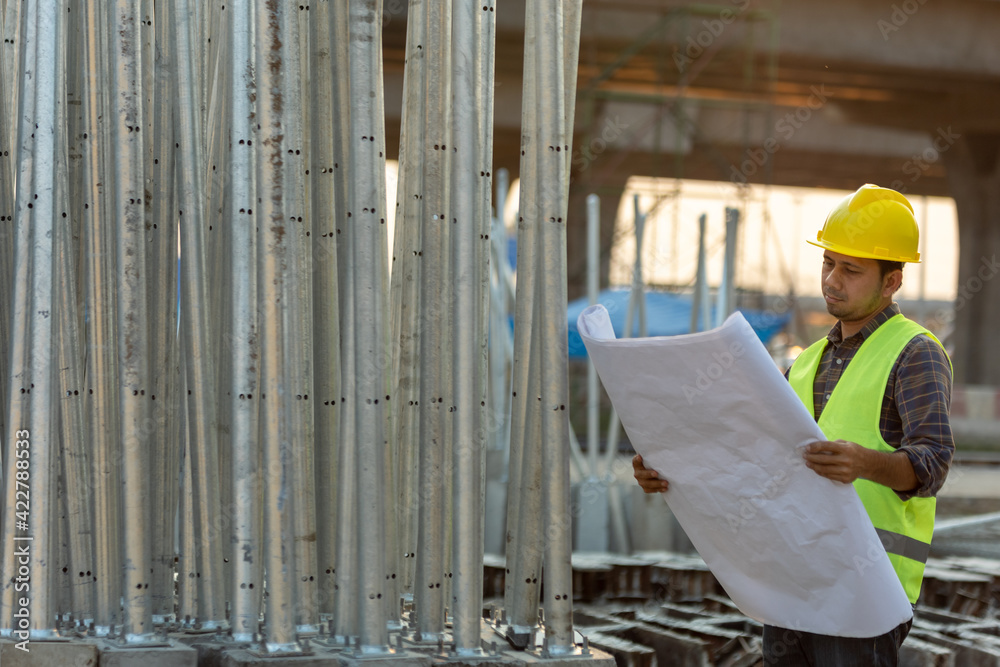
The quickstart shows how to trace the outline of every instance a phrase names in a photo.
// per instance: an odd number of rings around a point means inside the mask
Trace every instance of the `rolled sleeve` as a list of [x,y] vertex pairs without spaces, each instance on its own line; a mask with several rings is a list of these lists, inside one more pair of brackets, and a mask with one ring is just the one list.
[[923,335],[914,338],[897,361],[896,380],[893,396],[901,421],[903,434],[899,450],[905,452],[911,462],[919,484],[914,490],[896,493],[903,502],[913,497],[933,497],[941,490],[948,473],[955,448],[949,417],[952,385],[952,371],[947,355],[936,342]]

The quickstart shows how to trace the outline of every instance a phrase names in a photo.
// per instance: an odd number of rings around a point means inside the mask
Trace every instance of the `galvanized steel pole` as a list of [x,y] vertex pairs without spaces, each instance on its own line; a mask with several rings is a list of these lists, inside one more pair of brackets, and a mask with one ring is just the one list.
[[285,190],[284,162],[288,148],[285,142],[284,93],[281,77],[286,49],[298,47],[282,43],[284,22],[296,19],[287,15],[286,7],[275,0],[262,0],[257,4],[256,65],[257,116],[260,142],[257,153],[257,185],[261,221],[258,227],[258,306],[261,348],[260,410],[263,468],[263,534],[267,536],[264,553],[267,593],[265,600],[265,621],[267,629],[263,644],[266,653],[274,655],[295,655],[303,653],[296,636],[296,616],[292,595],[294,583],[293,528],[290,503],[286,499],[292,479],[292,427],[287,403],[294,401],[292,389],[298,379],[289,377],[287,346],[289,335],[288,320],[296,316],[290,309],[294,300],[290,273],[294,260],[295,243],[291,238]]
[[536,94],[538,142],[535,147],[538,163],[539,197],[534,215],[539,229],[539,251],[536,257],[541,278],[536,287],[536,300],[541,302],[539,329],[541,333],[540,362],[541,369],[542,459],[545,481],[542,487],[545,544],[544,557],[545,576],[544,597],[546,640],[549,654],[568,654],[573,648],[572,616],[571,519],[569,511],[569,426],[565,413],[568,403],[566,295],[566,201],[569,163],[563,154],[570,150],[565,114],[565,78],[560,63],[563,57],[563,3],[536,3],[532,8],[537,34],[547,38],[536,40],[537,60]]
[[406,54],[403,85],[403,97],[391,286],[392,314],[392,339],[397,346],[393,359],[394,400],[392,406],[395,442],[397,454],[396,465],[398,491],[393,498],[397,508],[398,538],[397,550],[403,554],[399,575],[401,597],[409,601],[413,600],[418,527],[419,442],[421,409],[419,405],[420,380],[421,294],[421,225],[423,181],[425,86],[424,62],[425,14],[422,0],[410,0],[407,16]]
[[[600,214],[600,198],[595,194],[589,194],[586,199],[587,221],[587,287],[588,301],[590,305],[596,304],[599,296],[599,260],[600,244],[599,240]],[[599,389],[597,372],[593,362],[588,358],[588,389],[587,434],[589,474],[598,475],[599,419]]]
[[333,165],[336,159],[336,119],[334,66],[335,48],[330,2],[320,2],[313,5],[310,23],[311,117],[316,130],[311,153],[312,234],[313,326],[312,332],[315,374],[315,465],[318,593],[320,618],[328,619],[333,611],[337,540],[337,496],[336,473],[338,469],[337,402],[340,396],[340,362],[339,358],[340,330],[337,284],[337,206],[345,203],[337,201]]
[[253,125],[255,89],[253,74],[253,2],[241,2],[233,5],[230,27],[230,134],[229,171],[232,175],[229,200],[231,294],[229,310],[231,323],[228,353],[231,359],[230,400],[233,530],[233,541],[228,556],[231,562],[232,592],[230,615],[230,632],[234,641],[244,643],[254,642],[259,629],[260,603],[263,589],[261,505],[261,471],[257,419],[261,396],[258,380],[259,328],[257,317],[257,249],[255,225],[255,140],[258,136]]
[[115,0],[112,51],[112,93],[115,100],[114,146],[114,213],[117,224],[116,247],[116,270],[118,285],[117,325],[119,366],[118,385],[120,417],[119,432],[124,451],[122,482],[122,502],[124,510],[124,603],[123,634],[127,644],[143,644],[153,640],[150,597],[148,589],[151,552],[149,527],[147,435],[148,395],[145,266],[143,142],[140,132],[143,119],[141,37],[142,17],[138,0]]
[[[356,386],[346,380],[355,377],[356,362],[354,335],[342,335],[340,352],[342,385],[339,401],[338,424],[339,442],[343,444],[338,453],[338,512],[337,525],[339,538],[337,543],[333,633],[335,641],[346,644],[358,633],[358,549],[354,541],[342,537],[355,535],[357,528],[356,506],[358,502],[355,410]],[[348,201],[352,175],[349,168],[353,154],[350,127],[352,111],[350,86],[349,39],[349,0],[333,0],[333,25],[336,54],[333,60],[336,86],[335,162],[334,169],[338,266],[338,292],[342,332],[352,332],[354,328],[355,273],[351,239],[354,233],[352,208]]]
[[445,404],[451,402],[451,396],[445,399],[444,354],[446,339],[442,321],[450,307],[448,296],[450,289],[445,280],[448,223],[451,126],[450,66],[447,46],[450,42],[451,0],[424,4],[427,43],[439,45],[425,53],[425,116],[423,146],[424,176],[422,198],[420,268],[421,291],[420,382],[419,400],[422,410],[420,421],[419,525],[414,595],[419,639],[434,640],[443,633],[445,569],[444,546],[446,524],[444,491],[448,474],[445,449],[448,445]]
[[384,246],[380,229],[385,223],[384,174],[380,169],[382,139],[375,136],[380,126],[375,116],[384,112],[378,104],[379,61],[381,57],[381,2],[377,0],[350,0],[350,89],[353,105],[350,123],[352,169],[348,212],[353,218],[353,232],[350,239],[355,271],[354,327],[352,332],[357,363],[355,412],[358,485],[357,545],[360,569],[358,605],[360,652],[363,656],[388,653],[388,636],[383,598],[385,591],[385,556],[383,548],[385,525],[384,494],[384,448],[388,446],[385,431],[385,403],[386,372],[384,357],[383,311],[385,301]]
[[541,384],[538,354],[537,310],[540,306],[536,297],[538,277],[536,273],[538,233],[536,218],[539,178],[536,92],[538,27],[529,5],[526,9],[523,79],[520,187],[517,245],[518,278],[516,288],[514,347],[512,366],[512,392],[507,522],[507,543],[515,548],[507,550],[507,568],[512,576],[506,577],[505,604],[508,624],[507,638],[519,646],[526,646],[537,624],[542,559],[541,486],[541,418],[538,398]]
[[482,246],[484,222],[480,216],[489,216],[482,204],[481,182],[487,180],[482,157],[485,151],[482,128],[484,122],[481,59],[482,9],[470,3],[460,3],[454,10],[451,42],[453,110],[450,214],[454,229],[451,235],[451,253],[453,297],[452,361],[455,425],[453,443],[453,572],[453,630],[457,655],[463,656],[481,655],[480,622],[482,603],[483,546],[482,537],[484,432],[479,428],[481,403],[479,387],[482,374],[480,362],[485,321],[480,315],[486,311],[478,258]]
[[177,182],[181,249],[181,328],[186,352],[184,357],[188,384],[188,425],[191,430],[192,467],[196,515],[201,528],[198,532],[199,560],[201,583],[199,624],[205,629],[226,630],[222,560],[222,541],[213,526],[221,507],[219,485],[217,401],[214,342],[210,335],[208,289],[206,266],[206,226],[203,221],[204,205],[202,184],[201,135],[194,100],[196,79],[193,72],[190,16],[188,0],[173,0],[175,35],[178,53],[175,101],[176,139],[179,172],[187,176]]
[[107,62],[104,26],[106,21],[96,0],[88,0],[84,14],[84,33],[87,39],[84,51],[83,105],[85,134],[83,146],[84,181],[84,214],[83,227],[87,252],[84,257],[86,304],[90,315],[85,321],[88,350],[86,357],[86,377],[89,405],[88,438],[93,448],[93,462],[95,550],[93,577],[96,587],[94,635],[103,636],[114,634],[121,622],[120,606],[121,590],[121,532],[120,481],[122,453],[117,425],[117,339],[114,333],[117,305],[114,293],[114,257],[109,216],[108,191],[103,185],[103,178],[110,163],[106,117]]

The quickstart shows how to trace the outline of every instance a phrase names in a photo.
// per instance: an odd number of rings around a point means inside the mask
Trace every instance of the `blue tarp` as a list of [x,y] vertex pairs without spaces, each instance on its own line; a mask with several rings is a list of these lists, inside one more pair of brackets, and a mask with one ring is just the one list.
[[[645,293],[648,336],[670,336],[690,333],[690,323],[692,307],[692,297],[667,292],[648,291]],[[761,340],[765,344],[785,326],[790,319],[791,313],[778,314],[756,310],[740,309]],[[629,289],[605,289],[599,294],[598,302],[607,308],[617,337],[623,337],[629,297]],[[586,359],[586,350],[577,330],[577,318],[590,303],[585,296],[570,303],[568,307],[568,333],[569,355],[571,359]],[[638,315],[637,311],[634,317],[633,337],[639,337]],[[714,322],[715,305],[710,308],[709,322]]]

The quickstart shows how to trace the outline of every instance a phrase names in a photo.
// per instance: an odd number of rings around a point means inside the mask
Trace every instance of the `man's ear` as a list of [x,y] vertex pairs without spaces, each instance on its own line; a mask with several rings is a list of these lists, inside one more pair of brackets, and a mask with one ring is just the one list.
[[896,293],[900,289],[902,282],[902,270],[897,269],[888,273],[883,279],[883,286],[882,293],[883,297],[890,297]]

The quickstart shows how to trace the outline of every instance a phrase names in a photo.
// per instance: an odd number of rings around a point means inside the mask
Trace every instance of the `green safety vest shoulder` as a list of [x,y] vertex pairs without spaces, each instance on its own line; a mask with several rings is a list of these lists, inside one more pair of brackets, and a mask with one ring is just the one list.
[[[826,403],[818,423],[828,440],[847,440],[878,451],[891,452],[897,449],[883,440],[879,426],[882,403],[891,371],[896,361],[911,339],[918,335],[927,335],[940,345],[940,341],[918,324],[898,314],[881,325],[865,340],[844,372]],[[933,532],[936,498],[915,497],[903,502],[891,488],[867,480],[857,479],[854,486],[868,513],[880,539],[911,603],[918,599]],[[815,419],[813,389],[815,376],[828,339],[824,338],[809,346],[797,359],[789,372],[789,383]]]

